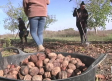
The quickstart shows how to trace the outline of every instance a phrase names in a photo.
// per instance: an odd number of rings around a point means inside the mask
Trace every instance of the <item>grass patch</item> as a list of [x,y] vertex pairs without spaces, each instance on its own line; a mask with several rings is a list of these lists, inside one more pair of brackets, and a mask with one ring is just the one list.
[[51,38],[44,38],[45,43],[46,42],[50,42],[50,41],[54,42],[61,41],[59,42],[68,41],[80,41],[80,38],[78,37],[53,37]]
[[107,41],[112,41],[112,34],[110,34],[106,37],[105,38],[104,40]]
[[[58,42],[56,41],[62,42],[71,41],[75,42],[76,41],[80,41],[80,36],[78,31],[70,30],[63,30],[61,31],[44,31],[44,42]],[[87,35],[88,39],[88,41],[111,41],[112,39],[112,30],[108,30],[104,31],[98,31],[98,32],[96,35],[94,31],[88,31]],[[1,38],[7,38],[7,37],[14,41],[15,42],[10,41],[13,43],[17,43],[20,42],[20,39],[18,35],[17,36],[15,40],[15,35],[8,34],[10,35],[6,34],[8,35],[2,35]],[[34,42],[34,40],[32,38],[30,34],[29,34],[28,38],[28,42]]]
[[2,57],[5,57],[17,54],[18,53],[16,53],[12,51],[6,50],[2,52],[1,51]]

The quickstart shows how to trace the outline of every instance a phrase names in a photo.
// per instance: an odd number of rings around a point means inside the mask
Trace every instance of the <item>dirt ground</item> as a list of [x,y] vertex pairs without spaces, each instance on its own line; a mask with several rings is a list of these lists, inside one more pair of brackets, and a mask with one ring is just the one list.
[[[45,42],[44,45],[45,47],[50,49],[54,52],[60,52],[75,53],[82,54],[92,57],[96,59],[98,57],[102,54],[108,54],[108,55],[105,60],[104,59],[102,63],[101,61],[101,64],[97,66],[96,79],[98,79],[98,78],[100,79],[95,81],[112,81],[112,73],[111,69],[112,63],[112,42],[90,42],[89,46],[84,46],[82,45],[78,42]],[[18,44],[14,44],[12,45],[23,50],[28,53],[31,52],[29,53],[34,52],[36,52],[36,44],[31,42],[29,42],[29,43],[23,46],[24,45]]]

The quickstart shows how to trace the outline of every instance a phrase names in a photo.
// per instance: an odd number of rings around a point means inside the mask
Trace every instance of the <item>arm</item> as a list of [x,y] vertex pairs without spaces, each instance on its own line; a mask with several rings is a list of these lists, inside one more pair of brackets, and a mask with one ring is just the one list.
[[76,7],[73,12],[73,17],[76,17],[77,15],[76,9],[77,11]]
[[28,15],[28,5],[27,7],[28,3],[28,0],[23,0],[23,5],[24,11],[26,15],[27,17]]
[[78,18],[79,17],[80,7],[79,9],[75,8],[73,14],[73,16]]
[[50,3],[50,0],[46,0],[47,5],[51,4]]

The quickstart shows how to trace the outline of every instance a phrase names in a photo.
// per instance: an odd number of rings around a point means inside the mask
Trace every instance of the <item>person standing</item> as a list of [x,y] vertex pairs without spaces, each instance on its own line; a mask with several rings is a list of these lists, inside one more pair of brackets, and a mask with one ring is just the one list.
[[86,42],[87,40],[87,35],[86,37],[87,31],[87,22],[88,16],[88,12],[85,8],[85,4],[83,0],[81,4],[80,3],[80,8],[78,10],[76,7],[73,13],[73,16],[76,17],[76,25],[78,29],[80,34],[81,42],[82,44]]
[[27,31],[27,30],[25,26],[25,25],[24,21],[20,18],[18,18],[19,23],[18,28],[19,26],[19,32],[20,30],[19,35],[21,42],[19,43],[23,43],[23,36],[25,39],[25,43],[27,43],[27,36],[29,36],[24,33]]
[[38,51],[44,51],[45,49],[43,45],[43,35],[44,27],[46,22],[47,10],[47,5],[49,5],[50,1],[51,0],[23,0],[23,3],[24,11],[27,16],[29,20],[30,28],[30,32],[32,37],[36,43],[38,47]]

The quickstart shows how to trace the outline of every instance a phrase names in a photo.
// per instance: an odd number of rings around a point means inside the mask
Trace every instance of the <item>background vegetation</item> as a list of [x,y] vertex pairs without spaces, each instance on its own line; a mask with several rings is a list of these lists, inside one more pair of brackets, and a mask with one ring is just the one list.
[[[54,41],[80,41],[80,39],[79,32],[74,30],[71,28],[69,29],[67,29],[59,31],[46,31],[45,29],[44,34],[44,41],[47,41],[45,42],[49,41],[53,42]],[[98,32],[96,35],[94,31],[92,31],[88,30],[87,37],[88,35],[88,41],[112,41],[112,30],[108,30],[98,31]],[[6,34],[4,35],[0,35],[0,39],[11,39],[15,40],[15,39],[19,41],[20,40],[18,34],[12,35],[14,34]],[[28,40],[32,40],[32,38],[30,34],[29,33]]]

